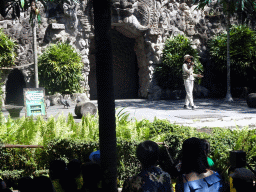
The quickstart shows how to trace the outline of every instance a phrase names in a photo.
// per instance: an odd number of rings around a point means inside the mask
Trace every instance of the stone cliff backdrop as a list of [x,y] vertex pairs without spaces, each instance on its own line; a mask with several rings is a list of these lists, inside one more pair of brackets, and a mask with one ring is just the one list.
[[[165,40],[179,34],[185,34],[190,38],[194,48],[198,50],[202,62],[206,69],[209,64],[207,58],[206,43],[208,38],[218,33],[225,31],[225,17],[223,16],[221,7],[213,8],[214,2],[203,10],[196,10],[196,5],[192,5],[192,1],[176,0],[112,0],[112,34],[114,77],[115,99],[128,99],[137,98],[160,99],[166,94],[166,90],[162,90],[156,83],[153,74],[155,67],[161,63],[161,56]],[[48,10],[46,13],[40,2],[37,3],[41,16],[42,23],[37,26],[37,32],[38,54],[40,55],[49,44],[59,41],[69,41],[72,46],[81,54],[83,63],[83,81],[81,81],[81,85],[90,99],[97,99],[96,80],[95,54],[94,31],[94,25],[92,5],[92,1],[88,0],[79,0],[79,3],[70,2],[70,4],[65,3],[62,5],[52,3],[48,3]],[[3,84],[3,91],[10,90],[11,87],[34,87],[34,70],[32,52],[32,30],[29,20],[29,10],[21,13],[20,18],[13,20],[10,13],[4,18],[0,15],[0,28],[3,28],[5,33],[17,40],[19,47],[17,60],[15,69],[6,69],[2,77]],[[211,72],[206,70],[204,81],[204,85],[207,87],[211,86]],[[231,22],[237,24],[236,19]],[[20,78],[25,81],[19,81]]]

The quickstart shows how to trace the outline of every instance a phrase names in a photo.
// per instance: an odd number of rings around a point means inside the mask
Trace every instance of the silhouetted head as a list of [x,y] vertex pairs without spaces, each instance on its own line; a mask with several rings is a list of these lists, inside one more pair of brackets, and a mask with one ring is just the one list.
[[88,162],[82,165],[82,171],[83,181],[84,183],[83,188],[91,189],[92,188],[97,188],[97,186],[101,180],[102,178],[102,174],[100,165],[98,163]]
[[74,159],[70,161],[67,166],[68,172],[69,173],[71,177],[75,178],[79,176],[81,172],[81,165],[82,165],[81,161],[77,159]]
[[181,173],[183,173],[187,174],[193,172],[200,173],[198,174],[204,173],[209,169],[209,165],[207,161],[207,157],[205,152],[204,149],[204,145],[202,141],[198,138],[193,137],[184,141],[182,147],[182,158]]
[[33,189],[36,189],[37,192],[55,192],[55,190],[52,183],[50,178],[45,176],[40,176],[38,177],[34,177],[33,181],[34,185],[35,188]]
[[138,159],[141,163],[143,168],[144,167],[148,167],[152,166],[156,164],[159,158],[159,149],[158,144],[152,141],[145,141],[141,143],[140,143],[137,148],[136,153]]
[[18,190],[21,192],[32,192],[34,189],[33,185],[33,181],[31,177],[23,177],[19,179],[18,182]]
[[66,168],[66,164],[64,160],[59,159],[57,160],[53,160],[50,164],[49,170],[49,174],[51,179],[59,179],[64,175]]

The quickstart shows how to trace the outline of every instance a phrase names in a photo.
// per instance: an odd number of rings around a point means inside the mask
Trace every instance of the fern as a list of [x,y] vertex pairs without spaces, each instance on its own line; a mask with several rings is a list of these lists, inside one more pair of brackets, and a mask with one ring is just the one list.
[[84,139],[85,135],[85,129],[86,125],[85,122],[85,118],[83,115],[81,121],[82,127],[81,128],[80,139]]

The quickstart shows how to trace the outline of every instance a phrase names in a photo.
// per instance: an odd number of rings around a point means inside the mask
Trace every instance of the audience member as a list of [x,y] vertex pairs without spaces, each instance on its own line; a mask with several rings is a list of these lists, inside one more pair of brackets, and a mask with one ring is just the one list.
[[194,137],[188,139],[183,142],[182,149],[182,162],[181,167],[180,174],[176,187],[176,192],[193,192],[191,191],[204,192],[209,191],[213,192],[217,192],[224,191],[223,181],[220,175],[216,172],[210,169],[210,167],[207,161],[207,157],[205,152],[205,148],[203,142],[199,139]]
[[23,177],[19,179],[18,182],[18,188],[19,192],[30,192],[34,191],[33,181],[31,177]]
[[136,151],[136,155],[138,159],[141,163],[142,168],[141,172],[137,175],[127,179],[124,183],[122,191],[125,192],[147,191],[152,191],[156,192],[158,191],[165,192],[169,191],[172,192],[172,188],[171,179],[170,175],[166,172],[165,172],[160,168],[155,166],[159,158],[159,148],[157,144],[155,142],[151,141],[146,141],[139,144]]
[[77,159],[74,159],[72,160],[68,163],[67,168],[68,171],[70,176],[74,178],[76,178],[80,176],[81,170],[81,165],[82,165],[81,161]]
[[80,160],[76,159],[74,159],[70,161],[67,166],[69,176],[73,179],[74,179],[77,186],[77,189],[81,189],[83,184],[83,182],[81,174],[81,168],[82,164]]
[[56,159],[58,160],[55,160],[51,162],[50,161],[49,171],[49,175],[52,181],[54,187],[56,191],[57,192],[64,192],[64,191],[60,183],[60,179],[61,179],[65,176],[66,170],[67,170],[65,161],[60,159]]
[[5,182],[5,180],[4,182],[1,178],[0,181],[0,192],[12,192],[12,190],[8,188]]
[[100,150],[98,150],[93,152],[92,152],[89,157],[89,158],[92,162],[100,164]]
[[0,191],[1,191],[7,188],[6,184],[1,178],[0,180]]
[[208,156],[210,152],[210,144],[207,140],[203,139],[200,140],[203,142],[204,146],[204,150],[206,154],[207,158],[207,161],[210,167],[213,167],[214,165],[214,164],[213,160],[209,157]]
[[[68,167],[65,171],[63,175],[59,180],[59,183],[64,192],[76,192],[78,189],[78,184],[77,180],[81,179],[77,177],[81,176],[80,175],[81,169],[80,171],[81,166],[81,162],[78,160],[73,160],[68,164],[67,168]],[[82,186],[82,184],[79,184],[79,186]]]
[[229,175],[233,178],[233,185],[237,192],[242,192],[246,191],[247,192],[254,192],[255,190],[253,186],[253,180],[255,180],[255,176],[252,171],[249,170],[245,168],[236,168],[234,172]]
[[102,174],[100,166],[98,163],[88,162],[86,163],[82,165],[82,169],[83,185],[81,190],[79,191],[84,192],[98,192],[102,191],[102,189],[98,187],[102,179]]
[[56,159],[58,160],[52,160],[54,161],[50,162],[49,171],[50,178],[53,180],[62,178],[65,173],[66,169],[67,170],[65,161],[60,159]]
[[34,184],[33,188],[34,190],[32,191],[41,192],[56,192],[56,191],[50,178],[46,176],[40,176],[38,177],[34,177],[33,182],[33,186]]

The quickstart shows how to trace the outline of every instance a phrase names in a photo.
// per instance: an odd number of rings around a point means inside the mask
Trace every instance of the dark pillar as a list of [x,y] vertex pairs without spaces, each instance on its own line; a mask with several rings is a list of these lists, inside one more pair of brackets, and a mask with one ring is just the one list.
[[96,62],[96,71],[97,87],[98,101],[99,123],[100,150],[101,152],[101,164],[103,171],[103,184],[102,182],[103,191],[113,192],[117,192],[117,165],[116,158],[117,160],[116,149],[116,141],[115,108],[113,79],[112,51],[111,44],[111,37],[110,33],[111,27],[111,4],[110,0],[93,0],[94,17],[95,37],[96,52],[95,56]]

